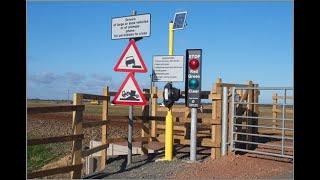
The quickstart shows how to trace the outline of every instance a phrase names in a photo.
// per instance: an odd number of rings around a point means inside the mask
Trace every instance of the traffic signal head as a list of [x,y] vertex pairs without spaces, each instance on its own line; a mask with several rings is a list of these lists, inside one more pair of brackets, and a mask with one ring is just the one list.
[[174,103],[174,102],[179,100],[180,96],[180,89],[179,89],[172,87],[172,83],[168,83],[164,86],[163,97],[163,102],[166,107],[171,107]]
[[185,101],[185,106],[193,108],[197,108],[201,106],[201,73],[202,49],[187,49],[186,52],[186,62],[187,68],[186,66],[185,87],[185,96],[186,100]]

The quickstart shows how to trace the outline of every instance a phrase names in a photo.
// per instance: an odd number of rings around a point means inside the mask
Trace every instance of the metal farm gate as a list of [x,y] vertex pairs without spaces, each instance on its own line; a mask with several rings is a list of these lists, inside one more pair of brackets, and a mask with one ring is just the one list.
[[[230,113],[231,117],[230,121],[231,125],[231,133],[230,131],[231,139],[230,146],[232,151],[268,155],[293,159],[294,121],[293,111],[294,107],[293,102],[293,88],[265,87],[233,87],[232,90],[231,106]],[[239,94],[236,93],[241,90],[248,91],[248,93],[252,93],[252,91],[258,89],[260,96],[258,103],[246,102],[247,101],[239,102]],[[258,106],[258,113],[254,113],[250,112],[250,106]],[[267,94],[263,97],[261,93]]]

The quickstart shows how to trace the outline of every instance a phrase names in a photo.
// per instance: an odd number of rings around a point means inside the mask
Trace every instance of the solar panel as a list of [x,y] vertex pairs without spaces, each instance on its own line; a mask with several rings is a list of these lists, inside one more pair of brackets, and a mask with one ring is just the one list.
[[174,22],[173,26],[173,30],[183,29],[185,25],[185,23],[187,12],[177,12],[179,13],[175,13],[174,21],[172,22]]

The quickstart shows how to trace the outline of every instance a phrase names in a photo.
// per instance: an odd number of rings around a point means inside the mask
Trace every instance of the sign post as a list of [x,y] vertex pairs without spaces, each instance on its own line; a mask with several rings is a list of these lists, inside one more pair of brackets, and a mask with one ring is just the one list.
[[139,72],[144,73],[148,71],[139,52],[135,42],[143,38],[143,37],[150,36],[150,30],[151,16],[150,14],[136,15],[136,11],[134,10],[131,16],[121,17],[112,19],[112,40],[120,39],[129,38],[129,43],[125,50],[119,59],[115,67],[114,66],[114,71],[123,72],[129,72],[127,77],[117,93],[114,98],[113,101],[114,104],[125,105],[129,105],[128,133],[128,148],[127,165],[130,165],[132,161],[132,148],[133,126],[133,105],[146,105],[146,101],[143,94],[136,81],[134,77],[134,72]]
[[201,100],[201,75],[202,53],[202,49],[187,49],[186,52],[186,65],[187,63],[186,73],[185,88],[186,106],[191,108],[191,127],[190,142],[191,140],[190,147],[190,160],[195,162],[196,158],[197,136],[197,110],[200,106]]
[[[127,165],[130,165],[132,161],[132,145],[133,129],[133,105],[130,105],[129,107],[129,111],[128,128],[128,150],[127,161]],[[130,58],[132,58],[134,62],[133,56],[129,56],[127,57],[126,56],[126,66],[128,63],[128,61],[132,61],[130,59]],[[132,15],[136,15],[136,11],[134,10]],[[135,40],[130,40],[130,42],[135,42]],[[134,72],[132,75],[134,79]],[[127,32],[130,30],[125,31]],[[119,37],[121,35],[120,33]],[[129,60],[127,59],[128,58],[129,58]],[[129,19],[131,19],[130,17]]]
[[[171,105],[168,109],[166,117],[165,126],[165,157],[162,159],[158,159],[162,161],[163,160],[171,161],[172,160],[173,152],[173,123],[172,108]],[[184,15],[179,15],[179,13],[176,13],[174,18],[174,22],[172,21],[169,22],[169,42],[168,44],[169,56],[173,56],[174,52],[174,30],[183,29],[185,25],[186,12],[183,12]],[[172,84],[171,80],[167,83]],[[182,23],[182,27],[181,25]]]

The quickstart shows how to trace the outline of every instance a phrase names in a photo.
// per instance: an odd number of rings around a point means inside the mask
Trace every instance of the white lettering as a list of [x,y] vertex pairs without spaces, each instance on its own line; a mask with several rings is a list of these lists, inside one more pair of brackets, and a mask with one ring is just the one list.
[[189,73],[188,78],[200,78],[200,75],[196,75],[190,74]]
[[189,103],[189,107],[199,107],[199,105],[197,104],[193,104]]
[[195,90],[189,89],[188,92],[191,93],[199,93],[199,90]]
[[196,54],[192,55],[193,54],[189,55],[189,59],[194,58],[198,59],[199,57],[200,59],[200,54]]
[[136,20],[136,18],[126,18],[125,21],[131,21]]

